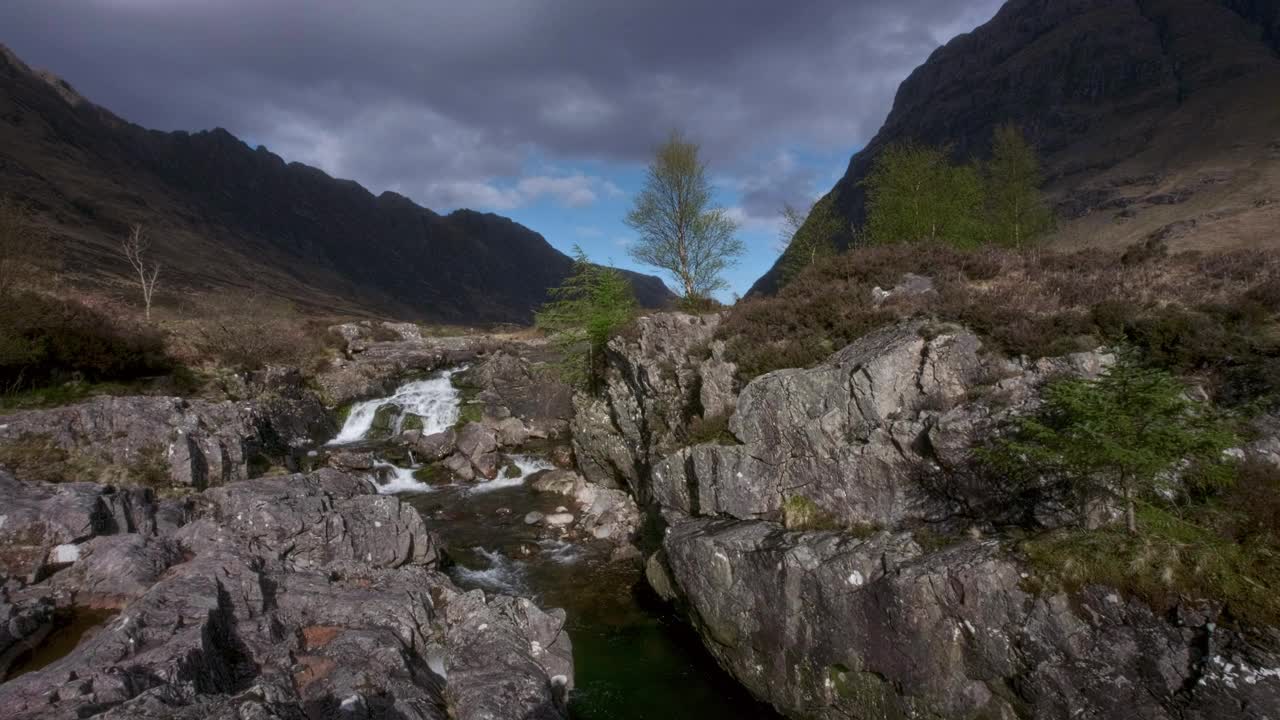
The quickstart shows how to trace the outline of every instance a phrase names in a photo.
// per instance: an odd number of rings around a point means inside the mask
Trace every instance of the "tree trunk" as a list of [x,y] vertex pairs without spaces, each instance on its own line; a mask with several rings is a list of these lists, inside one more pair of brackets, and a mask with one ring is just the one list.
[[1132,535],[1137,535],[1138,531],[1136,517],[1136,504],[1130,489],[1126,488],[1124,492],[1124,496],[1126,503],[1126,525],[1128,532]]

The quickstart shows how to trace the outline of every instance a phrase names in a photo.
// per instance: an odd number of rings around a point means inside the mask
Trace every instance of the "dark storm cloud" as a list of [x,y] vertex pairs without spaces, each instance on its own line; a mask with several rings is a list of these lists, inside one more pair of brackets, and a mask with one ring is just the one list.
[[[29,62],[59,73],[92,99],[139,123],[165,129],[196,129],[220,125],[256,144],[380,189],[392,187],[431,205],[512,207],[545,194],[572,205],[612,191],[601,178],[558,172],[554,164],[583,159],[637,161],[674,126],[699,140],[719,171],[740,179],[746,214],[776,211],[778,201],[807,196],[821,179],[778,159],[779,148],[798,147],[840,153],[868,139],[885,116],[898,82],[938,44],[990,17],[999,0],[819,0],[791,3],[763,0],[621,2],[609,0],[440,0],[312,0],[7,0],[0,8],[0,38]],[[494,186],[492,179],[527,174],[525,186]],[[543,159],[551,168],[525,168],[530,156]],[[779,176],[760,175],[773,165]]]

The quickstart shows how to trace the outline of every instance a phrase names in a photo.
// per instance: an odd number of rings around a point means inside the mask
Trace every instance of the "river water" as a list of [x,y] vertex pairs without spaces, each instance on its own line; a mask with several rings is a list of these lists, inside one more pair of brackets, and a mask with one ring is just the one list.
[[[422,513],[429,527],[439,535],[454,563],[448,570],[459,587],[531,598],[541,606],[565,608],[574,651],[576,688],[571,696],[570,711],[574,720],[738,720],[779,718],[769,707],[758,703],[719,668],[693,631],[651,593],[637,562],[609,562],[610,545],[596,540],[569,540],[558,530],[523,522],[528,511],[550,513],[570,504],[568,498],[530,491],[526,481],[553,465],[537,456],[514,455],[509,458],[520,470],[520,476],[473,484],[431,485],[414,480],[412,463],[379,461],[380,491],[398,495]],[[354,405],[333,445],[363,443],[379,408],[390,403],[400,409],[394,423],[398,428],[406,412],[422,416],[427,433],[445,429],[458,421],[460,397],[447,372],[404,384],[391,396]]]

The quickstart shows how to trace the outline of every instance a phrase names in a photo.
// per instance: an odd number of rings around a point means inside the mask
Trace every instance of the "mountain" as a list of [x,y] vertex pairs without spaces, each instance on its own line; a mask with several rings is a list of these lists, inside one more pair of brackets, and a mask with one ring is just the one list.
[[[461,210],[442,216],[390,191],[376,197],[354,181],[334,179],[316,168],[284,161],[261,146],[254,150],[223,129],[195,133],[150,131],[125,121],[85,99],[60,78],[33,70],[0,45],[0,192],[22,197],[53,223],[68,269],[83,282],[117,283],[127,270],[117,245],[131,223],[144,224],[171,288],[255,287],[293,300],[310,309],[462,323],[527,322],[546,297],[546,289],[560,284],[571,268],[571,260],[533,231],[501,216]],[[673,297],[659,279],[629,273],[640,303],[654,308]]]
[[[1059,218],[1059,228],[1048,241],[1058,247],[1121,246],[1161,238],[1172,249],[1203,249],[1280,244],[1280,92],[1280,0],[1009,0],[991,21],[939,48],[901,84],[886,122],[866,147],[851,158],[847,171],[831,191],[836,207],[852,228],[866,220],[862,182],[885,147],[908,140],[937,146],[950,145],[959,159],[981,158],[988,153],[994,127],[1014,121],[1038,149],[1045,164],[1048,194]],[[778,287],[777,265],[754,285],[751,292],[770,293]]]

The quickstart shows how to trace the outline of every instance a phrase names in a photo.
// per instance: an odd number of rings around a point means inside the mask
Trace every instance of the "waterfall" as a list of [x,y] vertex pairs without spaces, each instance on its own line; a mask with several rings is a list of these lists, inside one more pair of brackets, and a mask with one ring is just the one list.
[[363,401],[353,405],[340,432],[327,444],[331,446],[356,443],[366,439],[374,423],[379,410],[389,405],[395,408],[395,415],[392,426],[393,435],[401,431],[406,416],[412,414],[422,417],[424,435],[442,432],[455,424],[459,415],[459,392],[451,383],[451,376],[463,368],[443,371],[439,376],[424,380],[413,381],[400,386],[391,396]]

